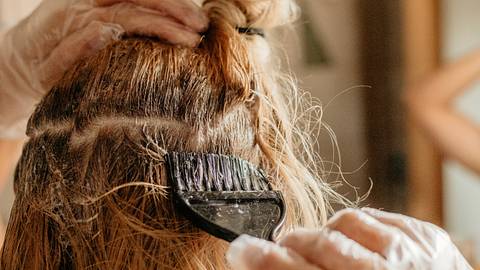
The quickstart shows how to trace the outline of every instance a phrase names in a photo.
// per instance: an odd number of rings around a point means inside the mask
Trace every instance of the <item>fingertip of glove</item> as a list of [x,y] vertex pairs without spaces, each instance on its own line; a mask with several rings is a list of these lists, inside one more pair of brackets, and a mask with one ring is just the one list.
[[255,242],[257,241],[256,239],[247,235],[242,235],[232,242],[226,254],[226,258],[228,262],[233,269],[240,270],[247,270],[248,268],[244,258],[244,254],[249,247]]
[[265,240],[256,238],[246,235],[242,235],[234,241],[231,244],[226,256],[228,262],[234,269],[239,270],[256,269],[265,269],[261,266],[272,260],[281,260],[289,257],[287,249]]

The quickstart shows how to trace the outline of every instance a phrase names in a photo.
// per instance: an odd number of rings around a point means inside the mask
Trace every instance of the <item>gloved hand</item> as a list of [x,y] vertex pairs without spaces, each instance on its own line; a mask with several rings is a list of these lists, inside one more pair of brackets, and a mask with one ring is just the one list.
[[242,236],[231,244],[227,257],[234,270],[291,270],[295,269],[314,270],[352,270],[377,270],[381,269],[408,270],[418,269],[423,270],[461,270],[472,269],[451,241],[447,233],[434,225],[401,215],[384,212],[372,209],[344,210],[336,214],[322,231],[301,230],[288,234],[276,244],[247,236]]
[[23,132],[25,121],[33,110],[33,106],[73,64],[83,57],[93,54],[125,33],[155,36],[174,44],[194,46],[201,40],[198,33],[208,28],[208,19],[199,6],[190,0],[44,0],[32,14],[7,32],[0,35],[0,136],[17,135],[14,126]]

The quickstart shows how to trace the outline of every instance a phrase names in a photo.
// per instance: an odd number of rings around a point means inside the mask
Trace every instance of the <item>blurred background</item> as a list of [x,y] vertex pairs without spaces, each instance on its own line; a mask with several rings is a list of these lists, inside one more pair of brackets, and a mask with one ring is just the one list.
[[[319,152],[325,161],[340,164],[345,180],[357,189],[346,186],[339,190],[351,199],[371,192],[362,204],[408,214],[437,224],[447,229],[458,242],[465,254],[473,262],[480,262],[480,216],[478,209],[480,202],[480,178],[453,161],[444,160],[438,152],[406,116],[401,96],[404,89],[437,69],[442,63],[456,59],[471,50],[480,47],[480,0],[301,0],[304,13],[294,29],[296,38],[292,38],[292,33],[280,37],[281,42],[286,45],[291,67],[301,87],[309,92],[322,103],[324,112],[322,121],[334,131],[339,154],[326,127],[321,131]],[[6,223],[13,198],[12,177],[15,163],[20,153],[22,142],[2,140],[0,144],[0,220]],[[12,25],[31,11],[40,0],[0,0],[0,30]],[[480,87],[474,87],[456,102],[457,109],[480,124]],[[338,168],[332,167],[329,181],[338,181]]]

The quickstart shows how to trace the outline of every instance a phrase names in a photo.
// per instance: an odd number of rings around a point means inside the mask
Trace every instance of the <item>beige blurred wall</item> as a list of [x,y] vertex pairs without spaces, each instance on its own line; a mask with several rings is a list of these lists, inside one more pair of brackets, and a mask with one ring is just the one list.
[[[364,112],[364,93],[371,90],[360,86],[362,82],[361,65],[360,30],[360,20],[357,5],[362,3],[357,0],[307,0],[303,6],[307,7],[315,30],[325,45],[327,53],[331,59],[331,64],[320,66],[306,66],[303,52],[304,48],[302,38],[294,39],[290,37],[284,38],[290,55],[291,64],[302,88],[311,92],[315,97],[319,98],[324,107],[324,121],[331,126],[336,135],[341,153],[343,169],[346,172],[360,170],[352,175],[346,174],[345,177],[353,184],[361,188],[360,192],[366,192],[369,185],[366,166],[359,168],[366,162],[367,154],[365,132],[366,126]],[[320,152],[327,160],[331,160],[331,143],[328,134],[324,131],[321,136],[320,145]]]

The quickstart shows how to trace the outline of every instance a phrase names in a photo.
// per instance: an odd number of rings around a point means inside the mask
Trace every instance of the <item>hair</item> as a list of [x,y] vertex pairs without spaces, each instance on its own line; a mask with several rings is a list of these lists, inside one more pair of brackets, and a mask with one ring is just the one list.
[[171,151],[217,153],[238,156],[258,165],[268,172],[272,185],[283,192],[287,205],[286,231],[296,227],[318,228],[324,224],[331,209],[329,202],[341,198],[320,178],[315,166],[317,160],[311,148],[309,130],[303,130],[298,120],[315,112],[300,111],[302,98],[295,84],[277,68],[278,63],[267,40],[261,37],[237,33],[236,27],[255,27],[269,29],[292,22],[298,9],[291,0],[207,0],[202,4],[212,22],[200,45],[195,48],[182,48],[149,38],[129,37],[115,43],[95,55],[76,64],[44,98],[30,119],[27,130],[29,138],[17,167],[14,186],[16,195],[0,259],[1,269],[228,269],[224,256],[228,244],[197,229],[176,212],[170,199],[164,173],[164,154]]

